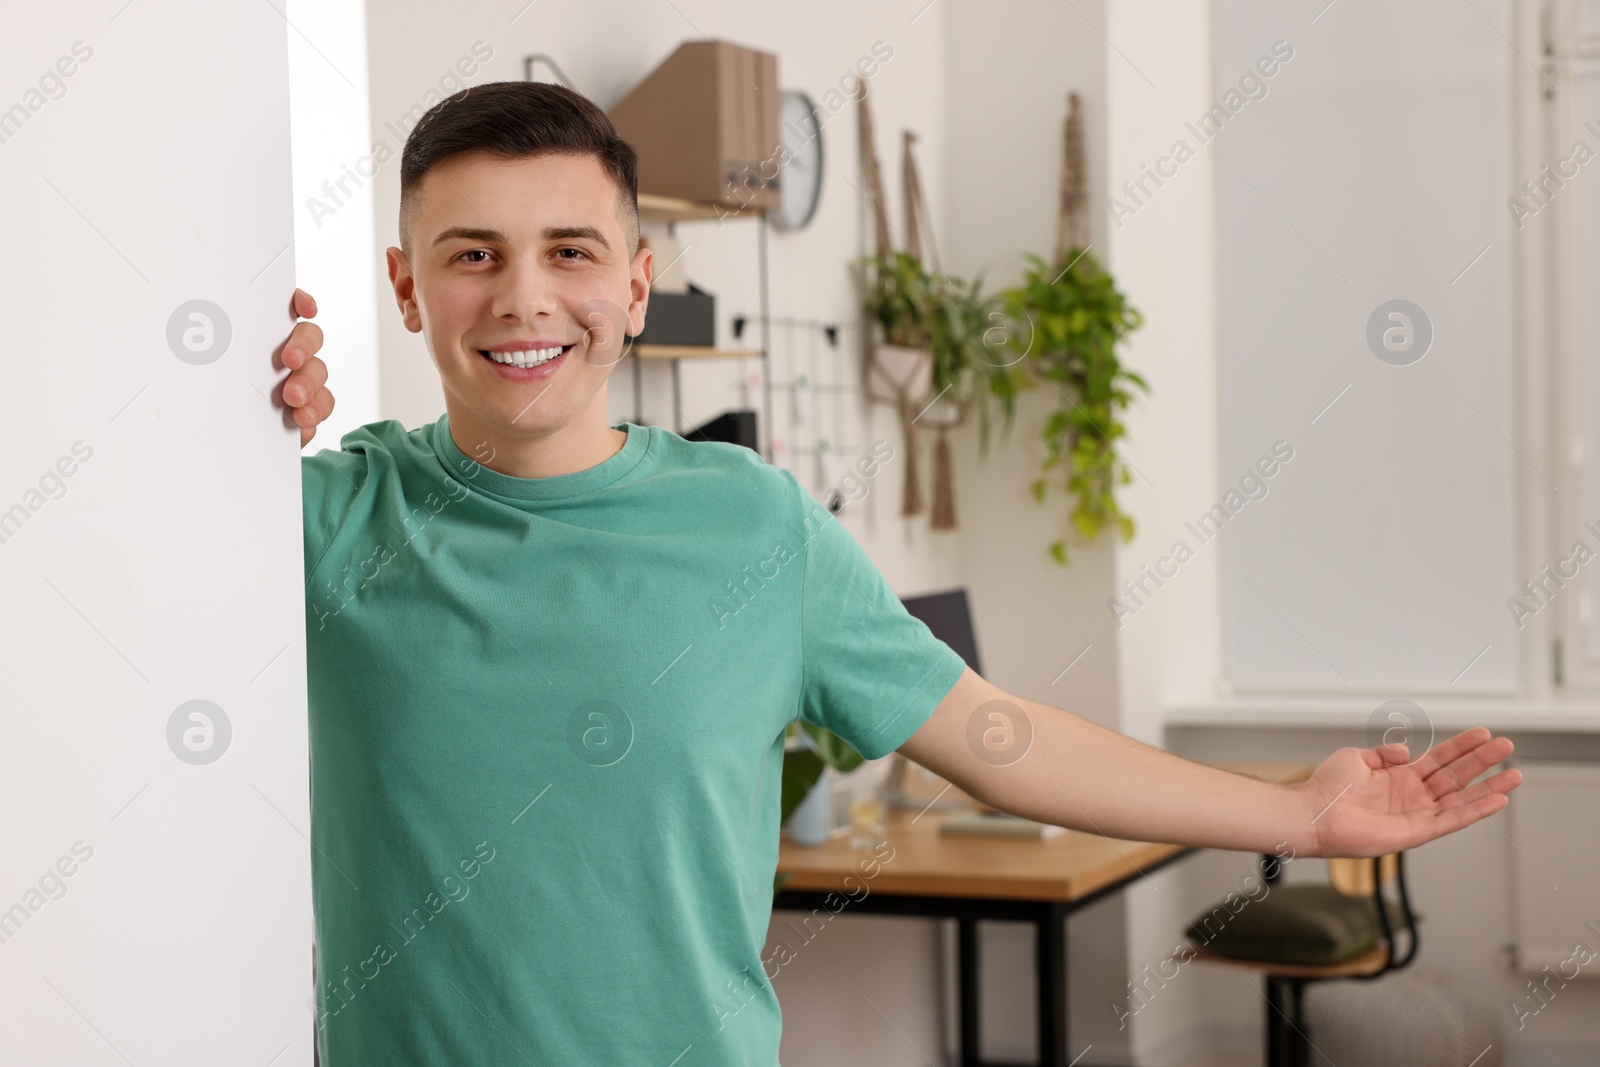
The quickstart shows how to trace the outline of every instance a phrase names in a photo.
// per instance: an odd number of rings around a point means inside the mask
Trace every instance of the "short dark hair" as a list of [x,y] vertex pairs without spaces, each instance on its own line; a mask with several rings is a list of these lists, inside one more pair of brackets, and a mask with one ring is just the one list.
[[410,238],[423,178],[431,169],[456,156],[480,150],[507,160],[553,154],[594,155],[613,182],[618,192],[618,213],[627,241],[630,260],[638,248],[637,159],[635,149],[620,137],[606,113],[586,96],[558,84],[543,82],[501,81],[470,87],[449,96],[428,110],[409,134],[402,151],[399,223],[402,248],[410,255]]

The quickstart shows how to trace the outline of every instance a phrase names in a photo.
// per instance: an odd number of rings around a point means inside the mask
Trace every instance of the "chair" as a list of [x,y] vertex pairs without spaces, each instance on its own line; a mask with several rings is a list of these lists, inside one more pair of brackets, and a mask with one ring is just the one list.
[[[1303,991],[1307,983],[1337,979],[1370,980],[1408,966],[1418,953],[1417,916],[1412,913],[1406,884],[1403,851],[1369,859],[1328,858],[1328,881],[1336,895],[1321,885],[1280,886],[1236,912],[1242,918],[1257,908],[1249,923],[1229,922],[1240,936],[1212,938],[1196,949],[1196,960],[1257,971],[1266,977],[1266,1067],[1310,1067],[1311,1045],[1304,1026]],[[1327,950],[1329,943],[1297,943],[1295,932],[1311,930],[1339,930],[1341,938],[1366,942],[1336,958],[1304,962]],[[1278,858],[1263,855],[1262,878],[1270,887],[1279,881]],[[1219,909],[1212,909],[1190,924],[1191,941],[1208,940],[1195,934]],[[1395,884],[1399,907],[1385,897],[1384,886]],[[1343,902],[1369,900],[1371,909],[1352,908]],[[1399,955],[1395,942],[1404,934],[1405,952]],[[1270,909],[1262,906],[1267,900],[1276,900]],[[1362,924],[1350,923],[1357,916]]]

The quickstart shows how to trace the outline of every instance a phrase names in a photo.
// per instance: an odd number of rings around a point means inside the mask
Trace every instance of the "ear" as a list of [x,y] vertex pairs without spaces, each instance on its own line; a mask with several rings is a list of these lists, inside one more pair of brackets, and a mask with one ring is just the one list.
[[420,311],[416,298],[414,277],[408,260],[402,249],[391,246],[386,251],[388,275],[406,328],[413,333],[421,333],[422,325]]
[[636,336],[642,331],[644,326],[650,288],[653,282],[653,252],[647,248],[640,248],[636,253],[630,267],[630,301],[627,312],[629,336]]

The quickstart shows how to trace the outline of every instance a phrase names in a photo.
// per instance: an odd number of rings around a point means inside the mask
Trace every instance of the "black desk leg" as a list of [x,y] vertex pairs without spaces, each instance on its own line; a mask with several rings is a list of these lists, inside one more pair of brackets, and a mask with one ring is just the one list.
[[1044,906],[1036,925],[1036,951],[1039,1061],[1040,1067],[1068,1067],[1068,1041],[1066,940],[1065,907],[1053,903]]
[[981,1067],[979,1036],[979,957],[977,919],[970,916],[962,916],[957,919],[959,932],[958,953],[959,986],[958,997],[960,1056],[960,1067]]
[[[1067,992],[1066,906],[1058,903],[1040,904],[1034,913],[1039,1067],[1070,1067]],[[986,1067],[980,1052],[979,1001],[980,957],[978,939],[978,919],[968,916],[957,918],[959,934],[959,998],[960,1067]]]

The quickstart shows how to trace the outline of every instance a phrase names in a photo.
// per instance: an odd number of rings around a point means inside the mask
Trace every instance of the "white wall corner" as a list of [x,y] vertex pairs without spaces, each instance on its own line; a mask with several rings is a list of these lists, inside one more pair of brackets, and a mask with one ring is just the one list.
[[[1108,199],[1107,267],[1145,321],[1127,343],[1126,358],[1150,383],[1151,393],[1127,412],[1129,433],[1121,453],[1135,470],[1133,482],[1122,489],[1124,507],[1137,523],[1136,537],[1115,550],[1115,583],[1121,596],[1142,584],[1133,614],[1123,614],[1117,631],[1122,731],[1148,742],[1161,744],[1163,706],[1182,695],[1210,694],[1220,667],[1221,544],[1197,544],[1183,524],[1212,504],[1217,492],[1219,438],[1214,149],[1206,144],[1159,188],[1148,182],[1138,203],[1131,205],[1121,183],[1138,179],[1185,134],[1184,122],[1208,108],[1213,94],[1211,3],[1106,1],[1105,35],[1108,42],[1106,112],[1109,195],[1137,209],[1129,213]],[[1166,959],[1186,918],[1181,866],[1128,890],[1128,973]],[[1146,1063],[1204,1023],[1193,986],[1179,983],[1130,1022],[1136,1062]],[[1181,540],[1188,540],[1194,555],[1159,585],[1145,575]]]
[[344,433],[378,418],[377,278],[372,261],[382,256],[374,235],[373,178],[387,156],[376,148],[371,134],[365,6],[362,0],[289,0],[288,16],[297,31],[288,36],[294,195],[294,260],[297,283],[319,301],[315,320],[326,337],[322,356],[329,366],[329,387],[336,399],[335,411],[306,448],[308,455],[324,448],[336,449]]

